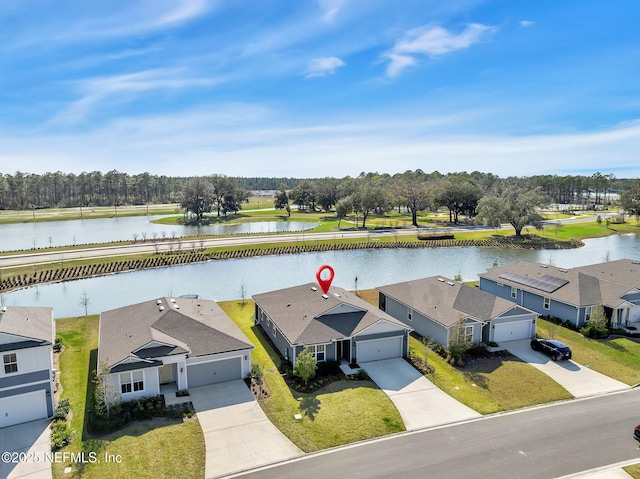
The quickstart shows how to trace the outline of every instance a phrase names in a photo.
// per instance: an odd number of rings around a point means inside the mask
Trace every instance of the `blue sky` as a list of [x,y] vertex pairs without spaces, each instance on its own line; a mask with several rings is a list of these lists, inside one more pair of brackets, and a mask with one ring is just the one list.
[[405,0],[394,2],[387,0],[115,0],[104,2],[81,0],[1,0],[0,13],[0,173],[57,171],[70,172],[118,170],[132,174],[146,172],[176,176],[215,174],[238,176],[342,177],[372,171],[391,174],[419,168],[428,172],[481,171],[509,175],[614,173],[618,178],[640,177],[640,3],[635,0],[590,2],[579,0]]

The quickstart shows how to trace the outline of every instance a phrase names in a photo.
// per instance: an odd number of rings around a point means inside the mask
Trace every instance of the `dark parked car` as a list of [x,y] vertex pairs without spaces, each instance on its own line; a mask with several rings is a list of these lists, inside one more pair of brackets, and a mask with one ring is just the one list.
[[552,360],[571,359],[572,355],[571,349],[566,345],[558,340],[534,338],[531,342],[531,348],[536,351],[540,351],[550,356]]
[[640,442],[640,425],[639,425],[635,427],[634,432],[634,439],[635,439]]

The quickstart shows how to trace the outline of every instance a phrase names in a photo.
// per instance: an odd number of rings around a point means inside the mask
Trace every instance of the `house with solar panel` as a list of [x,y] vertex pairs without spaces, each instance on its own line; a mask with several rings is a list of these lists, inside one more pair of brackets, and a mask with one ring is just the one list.
[[612,328],[640,327],[640,261],[623,259],[614,261],[572,268],[564,268],[543,264],[524,262],[496,267],[480,275],[479,289],[512,301],[519,305],[537,312],[542,316],[555,317],[581,327],[587,323],[595,307],[602,305]]

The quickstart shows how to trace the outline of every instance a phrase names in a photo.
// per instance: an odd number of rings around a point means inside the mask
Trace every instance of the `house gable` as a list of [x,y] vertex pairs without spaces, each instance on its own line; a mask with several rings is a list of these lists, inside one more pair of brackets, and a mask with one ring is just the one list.
[[392,323],[383,319],[381,319],[376,322],[359,331],[358,331],[357,335],[371,335],[376,334],[389,333],[401,331],[411,330],[411,328],[407,326],[401,325],[396,323]]

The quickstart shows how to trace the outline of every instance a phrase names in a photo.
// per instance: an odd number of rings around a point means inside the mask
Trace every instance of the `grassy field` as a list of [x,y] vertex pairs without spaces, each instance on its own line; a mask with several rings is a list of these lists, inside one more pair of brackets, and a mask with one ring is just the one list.
[[538,318],[537,327],[537,334],[542,337],[557,339],[567,344],[573,351],[573,360],[582,365],[588,365],[592,369],[612,378],[630,385],[640,384],[640,343],[623,338],[605,341],[593,340],[584,337],[579,333]]
[[[260,401],[262,406],[272,423],[303,451],[310,452],[394,433],[405,430],[403,422],[396,408],[386,394],[370,381],[341,381],[333,383],[312,394],[302,394],[292,391],[287,385],[276,368],[275,361],[279,361],[278,355],[265,339],[260,330],[252,321],[254,306],[252,301],[246,301],[245,305],[238,301],[220,302],[221,306],[256,347],[252,354],[252,361],[262,366],[265,372],[265,379],[271,392],[271,396]],[[303,415],[302,420],[295,420],[294,415],[299,413]]]
[[[92,436],[87,432],[85,413],[90,403],[92,371],[96,369],[98,339],[98,315],[60,319],[56,320],[57,335],[62,338],[64,350],[60,355],[60,379],[62,387],[62,397],[70,400],[72,413],[71,426],[76,431],[74,441],[62,450],[77,453],[82,451],[96,453],[101,462],[93,464],[56,463],[52,465],[53,477],[57,479],[73,479],[80,478],[113,479],[125,477],[187,479],[204,476],[204,439],[198,420],[187,421],[159,419],[135,422],[116,432],[103,436]],[[105,463],[105,454],[121,458],[121,462]],[[63,472],[66,466],[73,467],[70,473]]]

